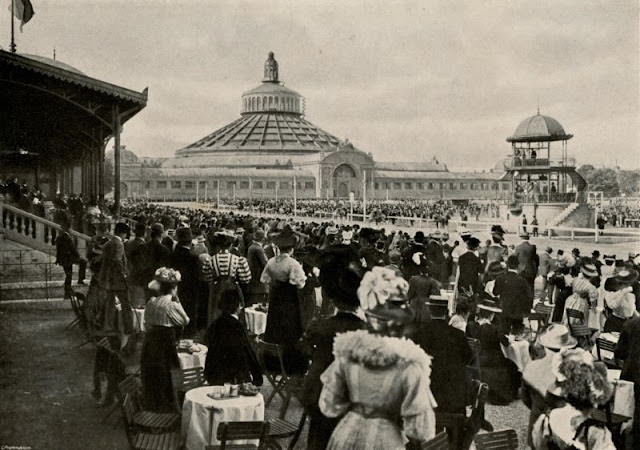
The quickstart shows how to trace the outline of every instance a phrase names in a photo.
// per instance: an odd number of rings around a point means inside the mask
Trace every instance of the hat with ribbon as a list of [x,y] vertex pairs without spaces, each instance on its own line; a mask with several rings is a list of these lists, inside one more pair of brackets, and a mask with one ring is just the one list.
[[478,304],[478,308],[481,309],[495,313],[502,313],[502,310],[497,303],[493,301],[488,299],[484,299]]
[[582,274],[586,277],[590,278],[598,276],[598,272],[596,266],[593,264],[588,263],[590,264],[584,264],[580,269]]
[[616,281],[620,284],[631,284],[638,280],[639,275],[637,271],[633,269],[627,268],[623,268],[625,269],[620,270],[616,276]]
[[162,284],[177,285],[181,280],[181,276],[180,272],[171,268],[161,267],[156,270],[154,274],[153,280],[148,284],[148,288],[155,291],[159,290]]

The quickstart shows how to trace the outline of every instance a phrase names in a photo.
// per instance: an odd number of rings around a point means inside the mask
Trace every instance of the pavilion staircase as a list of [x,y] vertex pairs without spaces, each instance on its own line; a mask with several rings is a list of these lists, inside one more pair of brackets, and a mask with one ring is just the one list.
[[546,226],[551,227],[561,226],[562,223],[575,211],[580,207],[579,203],[570,203],[562,212],[547,222]]
[[[546,227],[557,227],[580,228],[586,228],[593,227],[594,213],[593,209],[587,203],[571,203],[568,207],[546,224]],[[566,230],[552,230],[552,235],[565,235],[570,232]],[[585,224],[589,224],[589,226],[585,226]]]
[[[11,300],[38,300],[62,298],[64,294],[64,272],[60,266],[55,263],[55,238],[61,230],[60,226],[55,223],[22,210],[6,203],[0,202],[0,302]],[[90,238],[84,234],[73,231],[71,233],[76,243],[80,255],[85,255]],[[74,266],[74,281],[77,281],[77,266]]]

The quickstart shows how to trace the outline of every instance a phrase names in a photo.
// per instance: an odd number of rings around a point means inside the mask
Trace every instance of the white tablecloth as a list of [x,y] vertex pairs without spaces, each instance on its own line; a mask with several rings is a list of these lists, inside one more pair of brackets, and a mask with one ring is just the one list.
[[621,370],[616,370],[610,369],[607,371],[609,380],[614,386],[614,398],[612,412],[629,417],[633,418],[634,412],[634,385],[632,382],[624,380],[619,380]]
[[[223,422],[236,421],[264,421],[264,400],[261,394],[248,397],[240,397],[216,400],[209,398],[207,394],[221,387],[211,386],[205,386],[188,391],[185,396],[182,414],[182,436],[187,450],[202,450],[205,446],[211,444],[216,445],[220,443],[216,438],[218,425]],[[246,441],[231,441],[235,444],[246,443]],[[211,413],[213,413],[213,426],[211,430]],[[213,440],[209,442],[211,435]]]
[[526,339],[516,340],[513,337],[509,336],[509,346],[500,345],[504,356],[514,362],[518,368],[520,372],[523,372],[526,365],[528,365],[531,360],[529,349],[529,343]]
[[178,356],[181,369],[187,369],[195,367],[202,367],[204,370],[208,350],[207,346],[201,344],[197,344],[200,350],[200,351],[191,353],[187,352],[178,351]]
[[262,335],[266,330],[267,317],[267,313],[255,310],[253,307],[248,307],[244,309],[246,322],[248,331],[256,335]]

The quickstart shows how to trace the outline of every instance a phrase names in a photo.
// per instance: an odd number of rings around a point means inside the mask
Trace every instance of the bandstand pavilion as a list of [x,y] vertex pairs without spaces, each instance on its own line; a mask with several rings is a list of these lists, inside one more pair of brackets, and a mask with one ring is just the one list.
[[265,63],[262,83],[242,94],[240,117],[210,134],[175,152],[175,157],[164,160],[156,167],[132,161],[123,166],[122,187],[123,196],[167,199],[219,198],[291,198],[295,195],[299,198],[347,198],[351,192],[358,199],[366,192],[366,198],[389,199],[421,198],[428,199],[511,199],[511,183],[500,179],[506,174],[503,169],[474,173],[457,173],[449,171],[444,163],[432,156],[421,162],[382,162],[374,160],[371,153],[363,151],[347,140],[338,138],[309,121],[305,114],[305,100],[303,96],[280,81],[279,65],[271,51]]

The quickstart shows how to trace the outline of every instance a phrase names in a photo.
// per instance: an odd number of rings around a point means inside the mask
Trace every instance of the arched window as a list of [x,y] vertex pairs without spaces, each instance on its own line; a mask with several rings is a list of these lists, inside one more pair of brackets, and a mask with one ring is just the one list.
[[279,101],[279,97],[276,96],[274,100],[274,106],[277,110],[278,109]]
[[265,110],[267,109],[267,97],[263,97],[262,100],[262,109]]
[[257,97],[257,110],[261,110],[261,98],[259,97]]
[[269,99],[269,107],[270,109],[273,105],[273,97],[270,96]]

